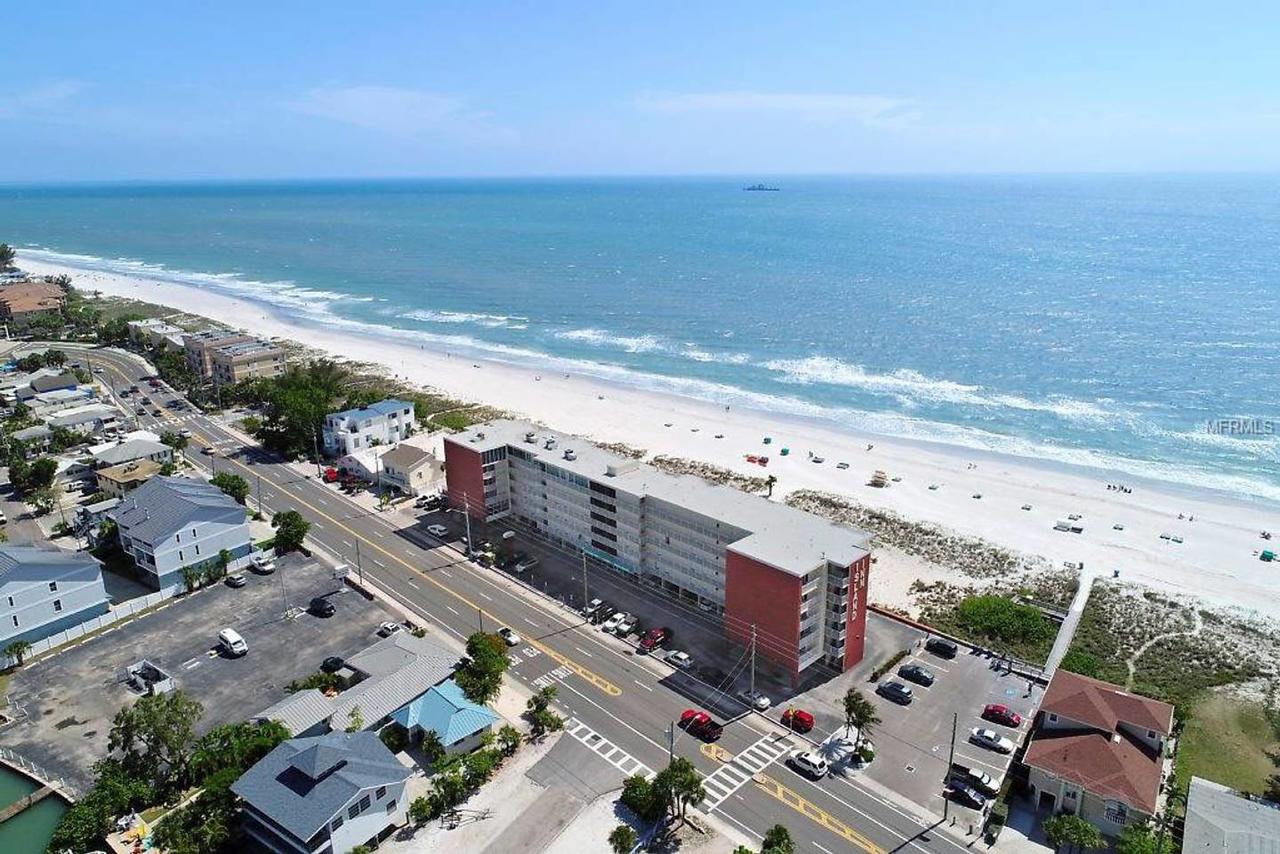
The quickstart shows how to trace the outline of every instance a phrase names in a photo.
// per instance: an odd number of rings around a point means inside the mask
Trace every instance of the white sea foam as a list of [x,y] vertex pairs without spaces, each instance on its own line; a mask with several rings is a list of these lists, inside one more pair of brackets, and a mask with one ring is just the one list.
[[555,333],[556,338],[584,343],[594,346],[619,349],[632,353],[643,353],[669,349],[669,345],[658,337],[653,335],[627,336],[612,334],[602,330],[593,328],[584,328],[562,331]]
[[439,324],[474,324],[487,327],[527,328],[528,317],[513,315],[501,315],[443,310],[417,309],[398,314],[401,318]]

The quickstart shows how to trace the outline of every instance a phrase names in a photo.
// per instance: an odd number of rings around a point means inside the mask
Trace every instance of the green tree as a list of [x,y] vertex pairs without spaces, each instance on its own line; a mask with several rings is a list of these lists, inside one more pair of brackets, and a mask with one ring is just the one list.
[[624,780],[620,800],[631,812],[644,821],[653,821],[662,816],[666,809],[666,801],[659,802],[653,784],[645,776],[635,775]]
[[8,272],[14,269],[14,262],[16,254],[14,249],[6,243],[0,243],[0,272]]
[[549,685],[542,688],[527,701],[525,717],[530,721],[531,738],[541,738],[547,731],[557,731],[563,727],[563,719],[550,710],[550,702],[555,698],[557,691],[556,686]]
[[273,516],[272,525],[276,530],[274,545],[277,552],[282,554],[301,549],[304,540],[310,527],[310,523],[296,511],[292,510],[278,512]]
[[19,667],[24,664],[26,654],[30,650],[31,645],[28,641],[22,640],[15,640],[7,645],[4,649],[4,654],[8,657],[13,658]]
[[57,462],[47,457],[41,457],[29,464],[21,463],[17,466],[10,465],[10,481],[15,487],[25,494],[51,487],[55,480],[57,469]]
[[446,756],[446,750],[438,734],[433,730],[425,730],[420,744],[420,748],[427,761],[434,766]]
[[239,775],[255,764],[277,746],[290,737],[289,731],[281,722],[272,720],[255,723],[244,722],[218,725],[195,741],[190,753],[190,770],[193,782],[202,784],[213,775],[226,770],[233,770]]
[[1083,851],[1102,847],[1103,839],[1098,829],[1081,817],[1071,814],[1062,814],[1045,819],[1042,824],[1046,839],[1056,852],[1066,845],[1069,850]]
[[58,488],[53,486],[43,486],[30,489],[28,493],[29,502],[39,515],[49,514],[57,506],[60,496]]
[[613,829],[608,838],[609,845],[614,854],[629,854],[636,847],[638,840],[636,832],[630,825],[620,824]]
[[364,729],[365,723],[362,711],[359,705],[354,705],[348,713],[348,721],[345,732],[352,733],[358,732]]
[[107,746],[111,752],[121,754],[121,761],[126,771],[135,776],[158,781],[171,792],[180,789],[188,782],[189,750],[194,741],[194,727],[203,714],[203,706],[180,690],[168,693],[144,696],[131,706],[122,708],[114,717]]
[[780,824],[775,824],[765,834],[762,845],[762,854],[794,854],[796,848],[787,828]]
[[1116,854],[1157,854],[1157,841],[1148,824],[1136,822],[1125,826],[1116,841],[1115,848]]
[[433,811],[432,804],[429,798],[424,796],[420,796],[411,802],[408,809],[408,816],[414,823],[420,825],[430,820],[433,816]]
[[518,749],[523,739],[521,732],[516,728],[509,724],[505,724],[498,730],[497,737],[497,742],[502,753],[506,756],[512,756]]
[[128,325],[129,321],[145,319],[142,314],[126,314],[103,321],[97,326],[97,338],[100,343],[107,344],[126,344],[129,340],[129,330]]
[[856,688],[849,688],[843,699],[845,723],[847,736],[850,730],[856,727],[859,732],[854,746],[856,750],[868,739],[873,732],[876,725],[881,722],[874,705]]
[[169,814],[155,826],[153,841],[157,849],[173,854],[203,854],[223,850],[235,831],[237,806],[236,797],[231,787],[241,773],[233,768],[214,773],[196,799]]
[[161,442],[171,448],[176,452],[180,452],[189,446],[189,442],[188,438],[174,431],[165,431],[160,438]]
[[507,654],[505,641],[496,635],[478,632],[471,635],[466,641],[467,662],[455,672],[455,681],[469,700],[482,704],[487,703],[497,696],[501,688],[502,678],[510,662]]
[[64,813],[54,831],[47,847],[47,851],[86,851],[105,847],[104,839],[116,817],[129,811],[141,809],[155,802],[156,792],[149,780],[128,774],[118,759],[108,758],[97,763],[94,767],[96,778],[93,787],[80,798]]
[[224,471],[214,474],[210,482],[243,506],[246,502],[250,490],[250,485],[244,477]]
[[45,355],[45,364],[49,366],[58,367],[64,366],[67,362],[67,357],[65,352],[59,349],[49,349]]
[[702,782],[702,776],[691,762],[683,757],[676,757],[669,765],[655,776],[653,783],[655,798],[671,811],[672,817],[684,823],[688,807],[705,799],[706,795]]
[[194,566],[185,566],[181,568],[181,573],[186,591],[190,593],[198,589],[202,580],[202,574],[198,568]]
[[52,452],[58,453],[85,443],[85,437],[81,434],[62,426],[51,427],[50,448]]

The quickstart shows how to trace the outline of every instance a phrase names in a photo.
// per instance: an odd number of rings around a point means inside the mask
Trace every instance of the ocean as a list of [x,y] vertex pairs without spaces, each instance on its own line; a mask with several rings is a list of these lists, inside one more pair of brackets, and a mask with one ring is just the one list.
[[731,404],[827,421],[848,430],[931,440],[1280,501],[1280,176],[1116,176],[767,178],[780,192],[743,192],[753,177],[697,179],[463,180],[0,187],[0,238],[49,261],[117,272],[139,272],[257,300],[301,322],[409,340],[449,352],[567,371]]

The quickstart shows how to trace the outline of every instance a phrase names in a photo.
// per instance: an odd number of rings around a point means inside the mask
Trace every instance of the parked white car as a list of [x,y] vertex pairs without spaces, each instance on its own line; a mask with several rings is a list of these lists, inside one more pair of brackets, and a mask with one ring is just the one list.
[[736,696],[743,702],[753,709],[762,712],[768,710],[771,706],[771,699],[758,691],[740,691]]
[[628,616],[625,612],[620,612],[611,616],[601,624],[601,628],[604,632],[609,633],[616,632],[618,628]]
[[628,614],[624,614],[623,619],[618,625],[615,630],[616,634],[620,637],[624,637],[632,633],[636,628],[638,624],[638,620],[634,615]]
[[678,669],[687,670],[693,666],[693,658],[686,652],[677,650],[671,652],[666,655],[665,660],[670,664]]
[[253,557],[252,564],[256,571],[263,574],[270,574],[274,572],[276,568],[274,560],[267,554],[258,554]]
[[448,533],[448,529],[444,526],[439,524],[433,524],[426,527],[428,533],[437,538],[442,539],[446,537]]
[[378,636],[385,638],[401,632],[405,631],[405,627],[399,623],[388,621],[380,624],[379,628],[377,632]]
[[218,645],[230,655],[237,657],[247,654],[248,650],[247,644],[241,635],[233,629],[229,628],[225,628],[218,633]]
[[829,769],[826,760],[815,752],[807,751],[797,751],[789,757],[788,762],[793,768],[801,773],[814,779],[823,779],[827,774]]
[[993,730],[984,728],[974,728],[971,733],[970,740],[975,744],[994,751],[1006,754],[1012,753],[1015,747],[1014,742]]

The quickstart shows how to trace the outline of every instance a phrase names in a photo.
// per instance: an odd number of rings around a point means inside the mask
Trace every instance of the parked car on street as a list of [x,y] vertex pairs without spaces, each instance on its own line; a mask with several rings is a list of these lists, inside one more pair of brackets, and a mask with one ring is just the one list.
[[623,615],[623,618],[615,628],[615,633],[620,637],[625,637],[635,631],[639,624],[638,618],[628,613]]
[[601,624],[601,629],[608,633],[613,633],[628,615],[624,612],[617,612],[612,615]]
[[617,611],[612,605],[605,603],[600,607],[590,616],[589,621],[593,624],[599,624],[607,622]]
[[345,661],[342,657],[336,656],[329,656],[324,659],[320,668],[322,672],[329,673],[334,673],[341,669],[345,665]]
[[771,699],[758,690],[745,690],[737,693],[737,698],[754,710],[762,712],[771,707]]
[[933,685],[935,680],[935,676],[933,672],[917,664],[908,664],[900,667],[897,672],[897,675],[907,680],[927,687]]
[[824,778],[827,774],[829,769],[826,760],[814,751],[798,751],[790,755],[787,761],[790,766],[802,774],[816,780]]
[[640,639],[638,646],[641,653],[647,653],[659,648],[669,640],[671,636],[670,629],[663,627],[656,627],[648,630]]
[[692,657],[688,653],[678,650],[674,650],[666,655],[665,660],[670,664],[678,669],[687,670],[691,668],[694,662]]
[[912,702],[914,697],[912,689],[908,686],[900,682],[892,681],[877,686],[876,692],[887,699],[904,706],[908,705]]
[[1002,704],[990,704],[984,707],[981,717],[986,720],[1010,727],[1019,727],[1022,722],[1022,716]]
[[586,605],[582,611],[583,616],[589,620],[595,613],[597,611],[605,605],[604,601],[598,598],[594,598]]
[[815,722],[812,714],[802,709],[788,708],[783,714],[781,720],[782,725],[798,733],[806,733],[812,730]]
[[320,617],[332,617],[336,612],[336,607],[332,602],[323,597],[315,597],[310,600],[308,610],[313,614]]
[[498,630],[497,634],[503,639],[507,646],[511,647],[519,645],[522,641],[522,637],[509,627],[503,627]]
[[1015,747],[1014,741],[1001,735],[993,730],[985,728],[974,728],[971,732],[970,741],[982,747],[1004,754],[1012,753]]

